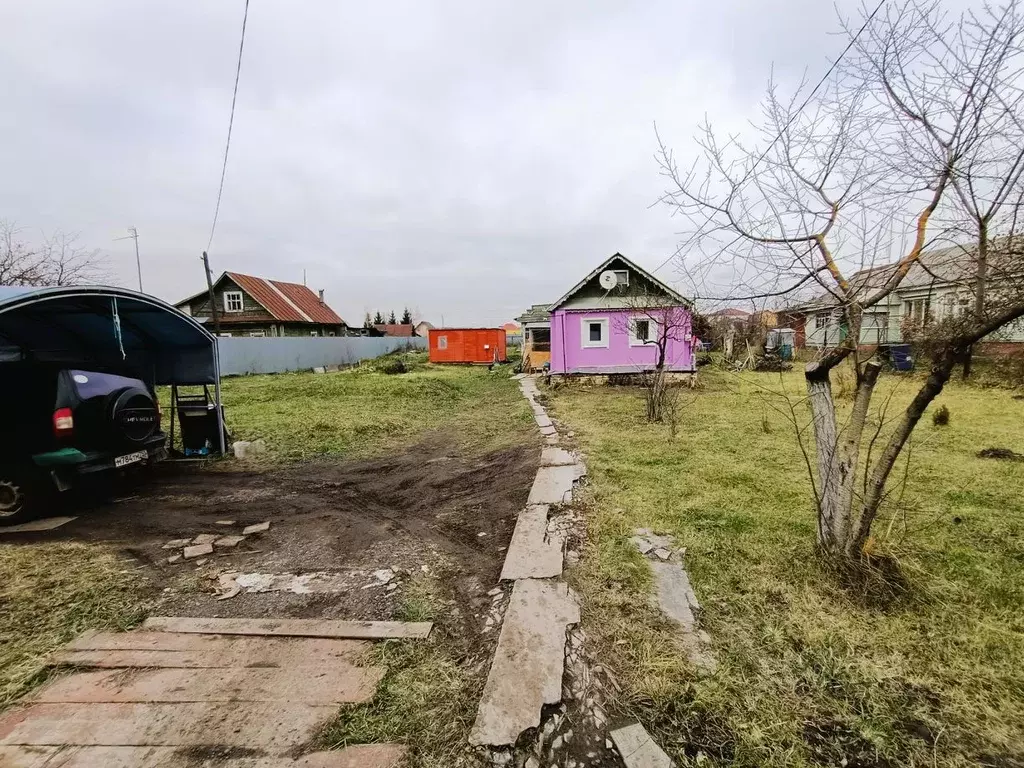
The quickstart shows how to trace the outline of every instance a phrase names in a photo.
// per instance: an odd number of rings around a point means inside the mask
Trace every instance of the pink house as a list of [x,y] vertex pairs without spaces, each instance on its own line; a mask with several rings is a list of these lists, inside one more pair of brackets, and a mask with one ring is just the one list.
[[550,370],[552,374],[623,374],[655,369],[660,361],[669,372],[691,372],[695,370],[691,326],[691,302],[621,254],[616,253],[600,265],[551,306],[551,353]]

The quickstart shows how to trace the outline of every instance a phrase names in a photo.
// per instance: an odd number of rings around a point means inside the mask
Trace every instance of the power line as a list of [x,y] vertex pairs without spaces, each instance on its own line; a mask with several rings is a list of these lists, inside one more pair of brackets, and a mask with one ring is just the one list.
[[[853,46],[887,0],[881,0],[874,9],[861,27],[814,87],[810,93],[797,110],[791,114],[790,118],[768,146],[758,157],[745,174],[737,187],[742,186],[760,163],[789,128],[792,123],[808,104],[820,88],[827,80],[841,61]],[[657,272],[673,259],[678,253],[673,253],[652,271]]]
[[231,106],[227,136],[223,159],[222,169],[214,215],[208,245],[206,250],[210,251],[218,219],[225,178],[237,98],[244,45],[246,27],[249,4],[249,0],[245,0],[245,4],[241,32]]

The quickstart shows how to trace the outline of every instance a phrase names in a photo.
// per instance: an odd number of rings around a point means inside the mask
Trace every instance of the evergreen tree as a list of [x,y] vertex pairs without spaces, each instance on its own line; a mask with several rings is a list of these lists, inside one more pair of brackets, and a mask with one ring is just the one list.
[[412,324],[412,316],[410,311],[407,306],[403,312],[401,320],[401,324]]
[[393,310],[392,310],[389,316],[389,318],[387,322],[390,324],[396,324],[396,316]]
[[363,326],[365,328],[371,328],[373,324],[373,320],[370,313],[368,311],[365,315]]
[[382,313],[378,310],[374,316],[373,323],[377,325],[384,323],[384,319]]

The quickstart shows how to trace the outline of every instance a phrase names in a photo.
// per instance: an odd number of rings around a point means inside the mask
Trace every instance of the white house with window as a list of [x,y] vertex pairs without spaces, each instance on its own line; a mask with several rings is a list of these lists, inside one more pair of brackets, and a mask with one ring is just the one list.
[[[923,326],[970,311],[973,306],[973,262],[959,246],[923,253],[920,263],[913,266],[897,289],[880,302],[868,308],[862,320],[859,344],[872,345],[902,342],[908,325]],[[801,323],[804,331],[803,345],[810,348],[821,348],[833,346],[846,337],[847,332],[841,322],[841,314],[835,306],[835,299],[830,296],[784,310],[780,313],[788,324],[797,329],[799,346]],[[886,283],[896,265],[889,264],[855,273],[850,279],[851,284],[862,286],[861,290],[867,295]],[[1024,323],[1018,322],[991,335],[985,342],[1018,343],[1024,345]],[[1000,272],[996,267],[991,274],[992,285],[998,286]]]

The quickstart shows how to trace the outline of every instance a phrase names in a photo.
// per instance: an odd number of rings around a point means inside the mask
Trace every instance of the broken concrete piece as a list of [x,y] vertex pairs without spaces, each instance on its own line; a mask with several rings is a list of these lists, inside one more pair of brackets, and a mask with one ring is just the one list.
[[213,524],[220,526],[231,526],[235,525],[236,521],[232,520],[218,520]]
[[654,549],[654,545],[647,539],[641,536],[633,536],[629,539],[637,548],[641,554],[646,555]]
[[519,514],[501,574],[501,580],[512,580],[526,578],[548,578],[560,575],[563,569],[563,537],[557,534],[548,534],[548,519],[549,507],[545,505],[529,506]]
[[655,578],[657,603],[664,614],[679,625],[681,643],[690,661],[699,669],[705,672],[713,672],[717,667],[717,662],[707,649],[708,642],[707,634],[697,630],[697,622],[694,612],[700,608],[686,572],[681,566],[670,562],[651,562],[652,571]]
[[248,441],[236,441],[232,446],[232,450],[236,459],[243,459],[246,457],[248,448],[252,444]]
[[654,550],[654,554],[662,561],[667,561],[671,556],[671,551],[667,549],[662,548],[658,548]]
[[167,558],[167,564],[174,564],[182,560],[182,554],[179,553],[174,555]]
[[636,723],[610,732],[611,738],[618,750],[627,768],[674,768],[674,763],[662,749],[655,743],[646,730],[641,724]]
[[382,569],[380,570],[374,571],[373,575],[379,584],[387,584],[393,579],[395,575],[393,570],[389,569]]
[[201,559],[196,561],[195,564],[197,566],[202,566],[208,562],[209,562],[208,558],[203,558]]
[[216,548],[233,548],[246,538],[242,535],[228,535],[216,539],[213,543]]
[[207,544],[211,544],[218,538],[218,534],[208,534],[204,533],[196,536],[191,543],[198,545]]
[[264,522],[247,526],[242,530],[242,535],[248,535],[261,532],[264,532],[270,529],[271,523],[267,521]]
[[312,369],[314,374],[325,374],[327,371],[326,366],[317,366]]
[[161,547],[164,549],[180,549],[191,544],[193,539],[187,538],[183,539],[175,539],[166,543]]
[[569,596],[567,584],[531,579],[522,579],[515,583],[477,715],[470,737],[470,744],[498,746],[514,744],[524,730],[539,725],[543,705],[557,703],[561,698],[566,639],[566,625],[579,623],[579,605]]
[[213,552],[213,548],[212,544],[201,544],[184,547],[183,554],[185,559],[191,559],[205,555],[211,554]]
[[576,478],[574,466],[560,466],[542,467],[538,470],[526,504],[530,505],[553,504],[560,504],[571,501],[571,495],[574,482]]

